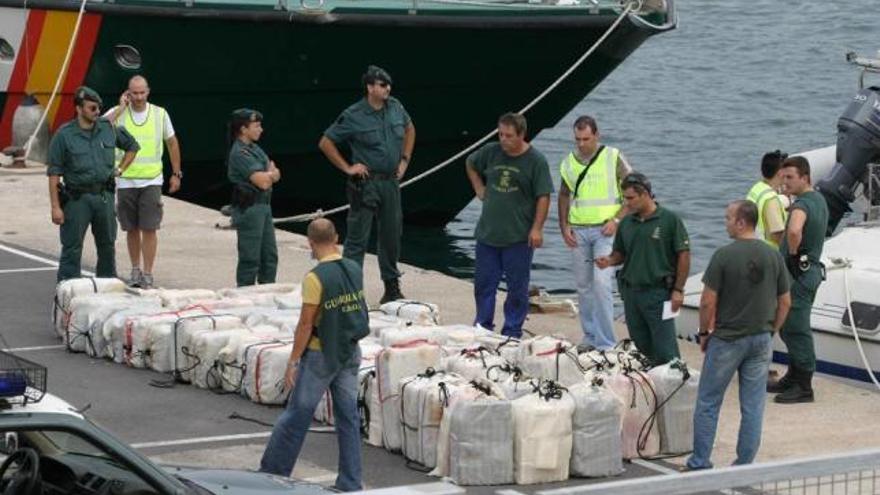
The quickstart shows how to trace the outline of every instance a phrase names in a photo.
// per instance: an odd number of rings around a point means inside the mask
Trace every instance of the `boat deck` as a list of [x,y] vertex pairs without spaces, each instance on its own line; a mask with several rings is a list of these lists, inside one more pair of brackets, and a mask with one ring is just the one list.
[[[44,168],[36,167],[22,170],[0,169],[0,209],[3,213],[0,232],[0,330],[11,348],[19,348],[25,357],[49,366],[49,391],[78,406],[91,405],[88,415],[145,453],[165,462],[187,465],[206,465],[255,469],[269,432],[265,425],[228,418],[233,412],[265,422],[273,422],[280,409],[258,406],[236,395],[219,395],[185,385],[163,390],[148,386],[149,381],[162,375],[67,353],[54,337],[50,320],[50,304],[56,275],[52,267],[59,253],[58,230],[50,221]],[[880,407],[880,395],[866,384],[819,376],[815,382],[817,403],[789,406],[768,403],[759,462],[849,451],[880,446],[880,431],[872,424]],[[233,286],[236,259],[235,232],[213,227],[222,218],[217,212],[165,197],[165,214],[155,275],[158,285],[171,288],[217,288]],[[444,324],[470,323],[473,309],[471,283],[404,264],[403,291],[408,297],[440,304]],[[365,482],[371,488],[437,481],[405,466],[403,458],[376,448],[364,446]],[[332,435],[310,434],[296,476],[331,485],[336,467],[336,440]],[[298,281],[312,265],[304,237],[278,230],[279,281]],[[738,409],[736,384],[731,385],[722,411],[714,457],[717,466],[730,465],[735,455]],[[561,313],[531,314],[525,328],[539,334],[557,334],[576,340],[581,332],[576,319]],[[650,476],[673,471],[684,462],[684,457],[661,461],[628,463],[626,477]],[[367,300],[374,305],[382,292],[375,257],[369,255],[365,264]],[[701,366],[701,354],[695,345],[681,341],[682,356],[694,369]],[[564,483],[515,487],[522,492],[602,481],[573,479]],[[119,274],[129,270],[123,235],[116,244]],[[87,238],[83,258],[84,269],[94,267],[95,255],[92,240]],[[504,487],[468,487],[468,493],[492,493]],[[557,235],[550,226],[546,235]]]

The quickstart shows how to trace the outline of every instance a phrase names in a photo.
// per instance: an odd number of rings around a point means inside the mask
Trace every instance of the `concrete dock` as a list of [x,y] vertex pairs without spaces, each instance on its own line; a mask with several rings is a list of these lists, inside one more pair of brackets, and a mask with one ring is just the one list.
[[[228,418],[232,412],[266,423],[273,422],[280,409],[253,405],[242,397],[215,394],[186,385],[164,390],[148,386],[149,381],[164,375],[70,354],[59,347],[51,326],[50,305],[55,283],[53,264],[60,252],[58,228],[51,223],[45,168],[33,165],[25,169],[0,169],[0,331],[11,348],[22,349],[28,358],[49,367],[49,391],[78,406],[92,405],[88,414],[101,425],[160,461],[185,465],[199,465],[256,469],[270,428],[257,422]],[[815,403],[783,406],[769,401],[765,414],[764,433],[758,462],[840,452],[880,446],[880,431],[873,426],[874,413],[880,410],[880,393],[867,385],[817,375]],[[235,286],[236,232],[214,228],[224,218],[217,212],[166,196],[155,279],[162,288],[219,288]],[[408,298],[439,304],[443,324],[472,323],[474,303],[471,283],[428,270],[403,265],[402,289]],[[376,448],[364,446],[365,482],[370,488],[436,480],[404,466],[404,458]],[[311,433],[295,476],[332,485],[336,463],[336,442],[333,434]],[[304,236],[278,230],[279,281],[298,283],[313,264]],[[713,460],[720,467],[733,461],[739,417],[736,385],[732,384],[723,407]],[[533,333],[562,335],[574,341],[581,340],[578,319],[566,314],[531,314],[524,327]],[[686,460],[682,457],[660,461],[640,461],[627,466],[627,476],[646,476],[674,470]],[[374,255],[365,261],[365,283],[368,302],[375,306],[383,291]],[[116,243],[118,274],[126,276],[130,268],[123,232]],[[691,367],[699,369],[703,359],[696,345],[681,341],[682,355]],[[93,270],[96,255],[90,233],[86,237],[82,267]],[[539,485],[543,488],[589,482],[574,479],[562,484]],[[470,488],[470,493],[493,493],[493,487]],[[504,293],[500,294],[496,321],[500,322]],[[554,226],[547,226],[546,235],[558,235]],[[625,336],[627,330],[619,325],[619,336]]]

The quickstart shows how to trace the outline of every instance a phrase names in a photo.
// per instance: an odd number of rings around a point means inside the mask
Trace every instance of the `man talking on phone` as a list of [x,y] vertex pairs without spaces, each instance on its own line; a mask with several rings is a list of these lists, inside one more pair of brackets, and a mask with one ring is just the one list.
[[141,149],[136,159],[127,167],[120,167],[117,183],[117,213],[121,229],[125,231],[131,266],[129,285],[146,289],[154,287],[153,269],[158,247],[158,234],[163,214],[162,196],[163,176],[163,155],[165,146],[168,150],[172,171],[167,192],[173,194],[180,189],[182,177],[180,153],[178,141],[168,113],[164,108],[148,102],[150,90],[147,80],[143,76],[137,75],[129,80],[128,89],[121,95],[118,105],[110,109],[105,115],[114,125],[125,128],[137,141]]

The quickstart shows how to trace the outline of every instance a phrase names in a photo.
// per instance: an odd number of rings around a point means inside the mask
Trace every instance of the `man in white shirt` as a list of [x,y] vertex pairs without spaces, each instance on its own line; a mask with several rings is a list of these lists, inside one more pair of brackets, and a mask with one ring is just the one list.
[[164,183],[162,164],[163,150],[167,147],[172,168],[172,175],[169,181],[169,193],[176,193],[180,188],[182,176],[179,145],[168,112],[163,108],[148,102],[150,90],[146,79],[139,75],[130,78],[128,90],[121,95],[118,105],[110,109],[104,116],[116,125],[124,127],[134,136],[144,153],[128,166],[120,169],[117,181],[117,213],[120,225],[127,235],[127,244],[132,268],[129,284],[136,287],[153,288],[153,268],[158,246],[157,232],[160,227],[163,210],[161,189]]

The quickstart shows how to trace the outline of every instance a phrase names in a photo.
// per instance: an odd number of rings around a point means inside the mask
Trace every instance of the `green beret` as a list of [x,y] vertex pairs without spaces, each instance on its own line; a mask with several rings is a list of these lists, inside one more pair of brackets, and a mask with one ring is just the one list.
[[369,65],[363,77],[365,84],[369,84],[377,80],[392,84],[392,79],[389,73],[385,70],[380,67],[373,65]]
[[97,92],[90,88],[86,86],[80,86],[75,90],[74,95],[74,101],[75,105],[80,105],[86,100],[91,101],[97,103],[101,106],[103,104],[102,100],[100,96]]

